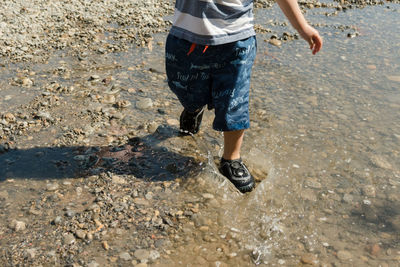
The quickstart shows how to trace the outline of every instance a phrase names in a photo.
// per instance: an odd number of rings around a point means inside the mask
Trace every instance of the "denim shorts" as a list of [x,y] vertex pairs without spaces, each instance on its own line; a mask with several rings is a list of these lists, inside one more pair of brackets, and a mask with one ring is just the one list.
[[257,47],[255,36],[242,40],[226,44],[206,47],[202,45],[196,45],[191,53],[190,52],[194,45],[188,41],[176,37],[170,34],[167,38],[166,45],[166,72],[170,89],[175,93],[183,107],[189,111],[195,111],[207,105],[209,109],[215,109],[215,117],[213,123],[213,129],[220,131],[230,131],[246,129],[250,127],[249,112],[249,94],[251,71],[254,61]]

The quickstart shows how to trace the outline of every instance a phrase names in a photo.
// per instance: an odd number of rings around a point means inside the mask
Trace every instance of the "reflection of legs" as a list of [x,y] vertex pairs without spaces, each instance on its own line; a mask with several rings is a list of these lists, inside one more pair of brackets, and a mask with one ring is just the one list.
[[235,131],[228,131],[224,132],[224,149],[223,158],[227,160],[232,160],[241,158],[240,157],[240,151],[244,135],[244,130],[239,130]]

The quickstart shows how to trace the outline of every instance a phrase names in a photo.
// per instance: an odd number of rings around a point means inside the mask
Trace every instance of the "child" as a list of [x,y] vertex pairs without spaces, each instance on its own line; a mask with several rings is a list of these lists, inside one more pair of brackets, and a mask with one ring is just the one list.
[[[176,0],[174,22],[166,41],[166,69],[169,87],[177,96],[184,109],[180,117],[180,131],[185,134],[196,134],[199,130],[205,106],[209,109],[215,108],[215,118],[213,124],[213,129],[224,133],[224,150],[220,165],[220,172],[225,176],[242,192],[247,192],[252,190],[254,186],[254,179],[241,159],[240,151],[245,129],[249,128],[249,113],[248,109],[250,80],[252,66],[256,55],[256,43],[255,32],[253,28],[253,0]],[[280,7],[292,25],[309,44],[314,55],[322,48],[322,40],[318,32],[307,23],[302,14],[296,0],[277,0]]]

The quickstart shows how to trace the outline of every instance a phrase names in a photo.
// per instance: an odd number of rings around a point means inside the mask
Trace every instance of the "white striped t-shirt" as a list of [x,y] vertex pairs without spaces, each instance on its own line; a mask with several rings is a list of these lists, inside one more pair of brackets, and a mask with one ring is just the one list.
[[170,33],[175,36],[200,45],[216,45],[228,43],[244,39],[255,35],[253,24],[253,0],[176,0],[174,19]]

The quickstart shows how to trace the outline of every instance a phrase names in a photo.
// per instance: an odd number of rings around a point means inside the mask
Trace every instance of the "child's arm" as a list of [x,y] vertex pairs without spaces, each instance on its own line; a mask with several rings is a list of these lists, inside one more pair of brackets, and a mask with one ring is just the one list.
[[276,0],[281,9],[292,25],[296,29],[303,39],[305,39],[309,44],[313,54],[316,54],[322,47],[323,42],[317,30],[310,26],[307,22],[302,14],[298,4],[296,0]]

